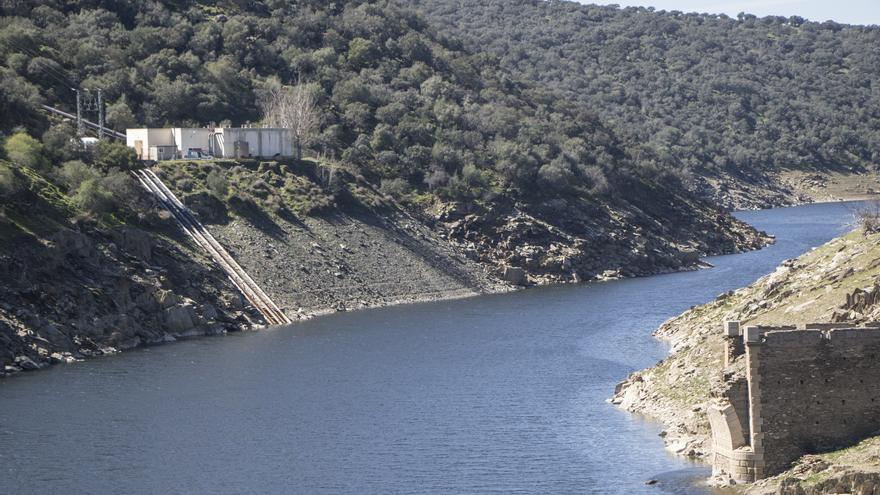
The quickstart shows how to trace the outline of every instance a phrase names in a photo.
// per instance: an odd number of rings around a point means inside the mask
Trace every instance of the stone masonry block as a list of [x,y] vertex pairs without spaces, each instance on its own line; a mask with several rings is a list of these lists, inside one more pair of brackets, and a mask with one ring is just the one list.
[[724,321],[724,335],[730,337],[736,337],[741,335],[740,321]]
[[769,347],[779,348],[777,346],[817,346],[824,336],[823,331],[815,330],[796,330],[794,331],[770,331],[765,334],[765,344]]
[[760,327],[756,326],[747,326],[744,330],[744,342],[752,344],[760,342],[760,335],[761,331]]

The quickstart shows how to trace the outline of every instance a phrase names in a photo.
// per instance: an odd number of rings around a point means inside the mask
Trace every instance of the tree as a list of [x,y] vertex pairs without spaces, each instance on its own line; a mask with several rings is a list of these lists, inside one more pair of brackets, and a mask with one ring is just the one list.
[[0,163],[0,199],[12,199],[22,192],[24,189],[22,182],[17,175],[14,169],[4,163]]
[[7,156],[12,162],[22,166],[33,168],[39,168],[44,165],[45,160],[42,154],[43,147],[41,143],[24,132],[17,132],[5,140],[4,145],[4,150]]
[[117,168],[123,170],[131,170],[137,167],[138,161],[135,151],[124,144],[110,141],[105,139],[99,142],[94,146],[93,157],[94,163],[97,168],[105,172],[113,168]]
[[308,84],[299,83],[294,86],[278,86],[270,87],[263,102],[263,121],[266,126],[290,129],[293,141],[295,156],[298,160],[302,158],[302,148],[310,145],[319,131],[319,117],[315,95],[316,88]]
[[45,154],[55,163],[73,159],[81,154],[81,144],[76,134],[76,130],[74,126],[63,121],[62,123],[52,126],[43,134],[42,139]]
[[117,130],[123,131],[128,128],[134,128],[137,124],[137,119],[127,103],[127,99],[123,96],[118,100],[107,107],[106,112],[107,113],[106,118],[108,124]]

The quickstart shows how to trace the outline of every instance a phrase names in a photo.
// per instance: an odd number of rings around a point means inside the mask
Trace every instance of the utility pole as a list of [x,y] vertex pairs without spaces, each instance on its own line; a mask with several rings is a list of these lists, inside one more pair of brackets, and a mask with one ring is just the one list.
[[102,94],[102,90],[98,88],[97,92],[98,114],[98,126],[99,124],[98,133],[98,138],[103,140],[104,134],[104,107]]
[[[94,97],[92,91],[87,89],[83,90],[79,88],[71,88],[76,94],[76,121],[77,135],[82,138],[85,134],[85,122],[83,119],[83,112],[95,112],[98,114],[97,133],[100,140],[105,136],[105,110],[102,89],[97,89],[97,98]],[[90,126],[95,127],[95,124],[90,122]]]
[[81,138],[84,134],[84,128],[82,120],[82,100],[81,93],[79,88],[72,88],[76,93],[76,111],[77,121],[76,125],[77,129],[77,135]]

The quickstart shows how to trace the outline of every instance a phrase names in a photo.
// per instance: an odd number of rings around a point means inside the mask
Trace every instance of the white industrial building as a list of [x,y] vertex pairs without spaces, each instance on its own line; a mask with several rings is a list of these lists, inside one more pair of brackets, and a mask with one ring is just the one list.
[[140,160],[164,160],[208,157],[221,158],[265,158],[294,156],[292,133],[290,129],[280,128],[141,128],[126,130],[126,141],[128,146],[135,149]]

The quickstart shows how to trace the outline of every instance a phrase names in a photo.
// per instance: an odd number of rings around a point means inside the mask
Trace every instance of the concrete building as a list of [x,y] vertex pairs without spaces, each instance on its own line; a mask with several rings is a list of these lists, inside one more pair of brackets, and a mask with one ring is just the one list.
[[159,160],[212,157],[219,158],[266,158],[294,156],[292,130],[283,128],[141,128],[126,130],[126,144],[135,150],[141,160]]

